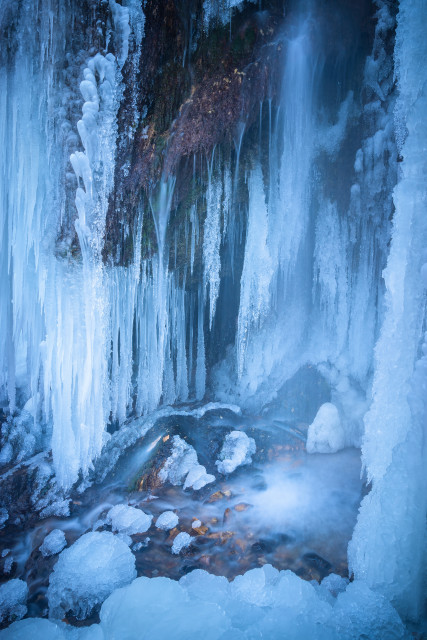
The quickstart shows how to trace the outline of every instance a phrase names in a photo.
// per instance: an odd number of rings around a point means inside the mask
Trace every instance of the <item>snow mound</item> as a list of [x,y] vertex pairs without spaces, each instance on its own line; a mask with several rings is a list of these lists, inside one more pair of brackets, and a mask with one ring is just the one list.
[[173,542],[172,549],[172,554],[180,554],[181,550],[189,546],[192,542],[192,538],[189,534],[185,532],[180,532],[175,538]]
[[172,511],[164,511],[157,519],[156,524],[156,528],[167,531],[172,529],[178,525],[179,519],[177,515]]
[[225,474],[231,473],[239,466],[252,463],[252,456],[256,451],[256,447],[255,440],[241,431],[231,431],[226,437],[224,441],[223,446],[218,459],[215,463],[220,473]]
[[175,486],[184,484],[184,489],[191,488],[198,490],[215,480],[215,476],[206,473],[206,468],[198,463],[197,453],[193,447],[185,442],[180,436],[174,436],[172,443],[173,443],[172,453],[166,461],[159,473],[160,479],[164,482],[168,481]]
[[41,552],[44,557],[47,557],[61,552],[67,544],[64,532],[59,529],[54,529],[45,537],[40,549]]
[[341,422],[338,410],[334,404],[330,403],[324,403],[319,409],[314,420],[309,426],[308,431],[306,448],[308,453],[334,453],[344,448],[346,444],[345,435]]
[[139,509],[123,504],[113,506],[108,512],[106,522],[111,525],[113,531],[129,535],[144,533],[151,527],[152,516]]
[[116,589],[125,585],[136,577],[135,562],[135,557],[124,542],[109,532],[89,532],[80,537],[72,546],[62,551],[50,577],[47,595],[49,603],[49,612],[51,617],[62,619],[69,610],[79,619],[84,619],[92,610],[95,606],[100,604]]
[[26,602],[28,595],[28,589],[27,585],[23,580],[17,579],[12,579],[0,586],[0,622],[10,619],[20,619],[26,614],[27,610]]

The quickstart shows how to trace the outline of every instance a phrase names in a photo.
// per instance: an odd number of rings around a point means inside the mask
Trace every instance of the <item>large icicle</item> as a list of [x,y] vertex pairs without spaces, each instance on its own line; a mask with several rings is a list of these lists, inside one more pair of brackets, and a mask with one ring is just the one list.
[[222,183],[220,178],[212,175],[214,157],[212,157],[209,173],[208,185],[206,197],[207,203],[207,213],[204,225],[203,248],[204,279],[205,295],[209,289],[209,326],[211,330],[215,312],[217,299],[219,293],[221,264],[220,259],[221,229],[222,193]]

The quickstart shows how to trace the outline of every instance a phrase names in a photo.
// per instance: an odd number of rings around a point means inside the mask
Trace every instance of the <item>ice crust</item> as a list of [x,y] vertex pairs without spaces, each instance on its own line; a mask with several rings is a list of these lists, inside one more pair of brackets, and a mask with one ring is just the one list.
[[233,431],[226,436],[218,459],[215,463],[220,473],[225,474],[231,473],[239,466],[252,463],[252,456],[256,451],[256,447],[255,440],[241,431]]
[[28,588],[25,581],[18,579],[12,579],[0,586],[0,622],[10,619],[20,619],[26,614],[27,610],[26,602],[28,597]]
[[340,416],[337,407],[331,403],[324,403],[319,409],[314,420],[309,426],[308,431],[306,448],[308,453],[334,453],[345,447],[346,443],[345,432],[342,426]]
[[106,519],[107,523],[111,525],[113,531],[123,534],[131,535],[140,533],[144,533],[151,527],[152,516],[147,514],[143,511],[134,507],[122,504],[113,506],[109,511]]
[[174,436],[172,441],[173,445],[172,452],[168,459],[167,459],[159,473],[159,478],[164,482],[168,481],[175,485],[184,485],[184,489],[192,488],[197,491],[215,480],[215,476],[206,472],[206,468],[198,463],[197,453],[193,447],[187,443],[179,436]]
[[178,525],[179,519],[177,515],[172,511],[166,511],[159,515],[156,521],[155,526],[159,529],[167,531],[172,529]]
[[62,619],[69,610],[78,618],[83,619],[115,589],[128,583],[136,577],[135,558],[126,543],[110,532],[91,532],[83,535],[70,547],[62,551],[50,577],[47,595],[49,603],[49,611],[50,617]]
[[53,529],[45,538],[41,546],[40,545],[40,550],[43,556],[46,557],[60,553],[66,545],[66,540],[65,535],[63,531],[59,529]]

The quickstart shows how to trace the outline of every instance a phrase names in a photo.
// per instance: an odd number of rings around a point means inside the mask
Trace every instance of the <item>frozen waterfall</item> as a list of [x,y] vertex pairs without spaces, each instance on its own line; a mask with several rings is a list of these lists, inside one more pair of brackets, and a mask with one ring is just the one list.
[[[3,1],[0,18],[7,44],[0,53],[0,460],[6,475],[24,467],[50,479],[60,501],[106,477],[124,450],[148,432],[158,419],[178,415],[201,419],[210,408],[224,406],[293,431],[305,444],[308,426],[327,404],[340,430],[340,446],[360,448],[366,488],[348,550],[348,565],[356,583],[386,598],[404,620],[418,620],[424,607],[427,488],[427,331],[426,304],[427,276],[427,40],[427,9],[424,0],[360,2],[360,17],[371,26],[351,25],[346,1],[258,3],[253,0],[184,3],[178,12],[186,39],[172,63],[155,28],[155,2],[132,0],[105,3],[50,0]],[[247,61],[241,53],[247,43],[264,33],[270,11],[279,26],[262,50],[273,70],[259,101],[250,75],[261,59]],[[236,105],[240,108],[226,135],[213,139],[208,116],[225,122]],[[199,110],[218,98],[193,130],[185,120],[194,103]],[[227,41],[242,66],[228,71],[222,49]],[[152,107],[175,82],[183,93],[170,96],[172,106]],[[304,417],[293,415],[298,401],[287,403],[296,386],[304,397]],[[204,137],[210,142],[182,151],[185,136]],[[237,37],[232,28],[237,15],[240,19]]]

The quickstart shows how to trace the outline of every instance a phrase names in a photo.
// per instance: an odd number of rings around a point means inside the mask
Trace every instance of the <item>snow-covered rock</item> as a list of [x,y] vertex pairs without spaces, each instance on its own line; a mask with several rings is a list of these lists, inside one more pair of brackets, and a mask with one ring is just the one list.
[[346,444],[345,434],[337,407],[331,403],[324,403],[319,409],[314,420],[309,426],[308,431],[306,448],[308,453],[334,453],[344,448]]
[[191,488],[198,490],[216,479],[213,475],[206,473],[206,468],[199,464],[195,449],[178,436],[174,436],[172,443],[172,452],[165,462],[159,473],[159,478],[164,482],[168,481],[175,486],[184,484],[184,489]]
[[44,557],[47,557],[61,552],[67,544],[64,532],[59,529],[54,529],[45,537],[40,549],[41,552]]
[[164,511],[157,519],[156,524],[156,528],[167,531],[172,529],[178,525],[179,519],[177,515],[172,511]]
[[96,605],[100,604],[116,589],[127,584],[136,577],[135,558],[126,544],[110,532],[89,532],[80,537],[72,546],[62,551],[50,577],[47,595],[49,603],[50,617],[61,619],[70,609],[77,618],[84,619]]
[[184,489],[191,488],[195,490],[199,490],[208,484],[215,481],[215,476],[206,472],[206,468],[202,465],[198,464],[191,468],[186,478],[184,485]]
[[231,473],[239,466],[252,463],[252,456],[256,451],[256,445],[254,439],[248,436],[242,431],[233,431],[225,437],[222,449],[220,453],[219,458],[215,463],[220,473],[225,474]]
[[26,582],[19,579],[12,579],[0,586],[0,622],[10,619],[20,619],[26,614],[27,610],[26,602],[28,597],[28,588]]
[[181,550],[189,546],[192,541],[192,537],[188,533],[184,532],[180,532],[175,538],[173,542],[172,549],[172,554],[180,554]]
[[193,529],[197,529],[197,528],[201,527],[202,523],[200,520],[196,520],[192,522],[192,527]]
[[113,506],[108,512],[106,520],[108,524],[111,524],[113,531],[129,535],[144,533],[151,527],[152,516],[139,509],[123,504]]

